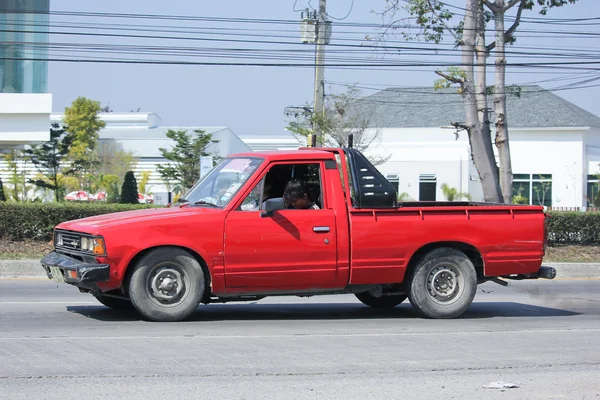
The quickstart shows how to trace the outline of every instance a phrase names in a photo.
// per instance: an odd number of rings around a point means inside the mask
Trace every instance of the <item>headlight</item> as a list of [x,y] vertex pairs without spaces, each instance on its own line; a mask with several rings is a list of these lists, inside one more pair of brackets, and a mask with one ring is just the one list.
[[81,243],[81,250],[84,251],[88,251],[93,252],[93,248],[94,244],[93,242],[93,238],[83,237],[82,236]]
[[82,237],[81,244],[81,249],[86,252],[90,252],[97,256],[102,256],[106,255],[105,245],[103,238],[95,237]]
[[90,253],[96,256],[106,256],[106,249],[104,240],[102,237],[86,236],[76,233],[66,232],[56,232],[53,246],[68,250],[86,253]]

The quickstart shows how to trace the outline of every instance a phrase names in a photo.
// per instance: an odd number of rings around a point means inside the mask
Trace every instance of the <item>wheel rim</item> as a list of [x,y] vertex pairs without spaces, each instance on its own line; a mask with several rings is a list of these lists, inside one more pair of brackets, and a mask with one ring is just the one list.
[[148,293],[153,302],[161,306],[168,307],[176,306],[185,300],[188,293],[189,283],[189,279],[187,275],[179,266],[170,263],[168,264],[159,264],[152,270],[148,276],[147,283],[147,287]]
[[464,288],[464,278],[455,266],[448,264],[439,264],[430,269],[427,278],[427,287],[429,296],[437,303],[443,305],[448,305],[453,303],[459,299],[463,292]]

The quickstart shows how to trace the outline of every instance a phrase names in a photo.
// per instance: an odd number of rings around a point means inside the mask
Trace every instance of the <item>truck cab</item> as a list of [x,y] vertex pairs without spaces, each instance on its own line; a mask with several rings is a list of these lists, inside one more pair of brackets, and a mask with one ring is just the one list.
[[[309,149],[291,151],[259,152],[233,155],[226,158],[176,202],[168,207],[102,215],[58,224],[54,233],[55,249],[41,260],[49,278],[75,286],[112,308],[134,308],[145,318],[156,321],[177,321],[187,318],[202,303],[258,300],[267,296],[284,295],[304,296],[351,293],[368,306],[379,308],[394,307],[407,299],[424,316],[432,318],[454,318],[464,313],[474,298],[477,285],[488,280],[554,278],[555,270],[541,266],[546,244],[545,214],[542,207],[463,202],[421,202],[399,203],[393,185],[356,149]],[[291,197],[285,189],[291,185],[302,192]]]

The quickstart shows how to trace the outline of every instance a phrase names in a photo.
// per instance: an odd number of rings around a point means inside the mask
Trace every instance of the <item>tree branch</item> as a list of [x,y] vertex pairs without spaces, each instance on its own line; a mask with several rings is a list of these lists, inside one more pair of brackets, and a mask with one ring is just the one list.
[[446,29],[454,38],[458,43],[460,41],[460,37],[456,34],[452,28],[450,28],[436,12],[431,2],[431,0],[427,0],[428,3],[432,13],[441,23]]
[[[521,2],[518,9],[515,21],[509,29],[505,32],[504,36],[506,41],[512,37],[517,28],[520,24],[521,17],[522,13],[526,0],[511,0],[510,7],[506,8],[505,10],[515,5],[516,3]],[[486,46],[486,50],[488,53],[496,47],[496,43],[495,41],[490,44]],[[488,0],[483,0],[486,1]]]
[[506,11],[513,7],[518,3],[520,2],[523,3],[523,1],[521,0],[510,0],[508,4],[504,7],[504,11]]
[[483,0],[483,4],[486,6],[491,10],[495,10],[497,9],[496,4],[492,2],[489,0]]
[[[511,27],[505,32],[505,38],[509,38],[513,35],[520,23],[522,12],[525,5],[526,0],[513,0],[513,2],[516,1],[520,1],[521,3],[519,6],[515,20]],[[511,5],[509,8],[512,7]]]
[[448,75],[440,71],[435,71],[435,73],[447,80],[453,83],[461,84],[464,83],[464,79],[451,76],[452,75]]

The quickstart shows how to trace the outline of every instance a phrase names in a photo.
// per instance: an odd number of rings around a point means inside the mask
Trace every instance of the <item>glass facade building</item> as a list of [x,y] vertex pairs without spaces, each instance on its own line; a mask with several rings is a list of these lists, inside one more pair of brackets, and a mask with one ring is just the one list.
[[47,93],[48,69],[48,42],[49,0],[0,0],[0,93]]

